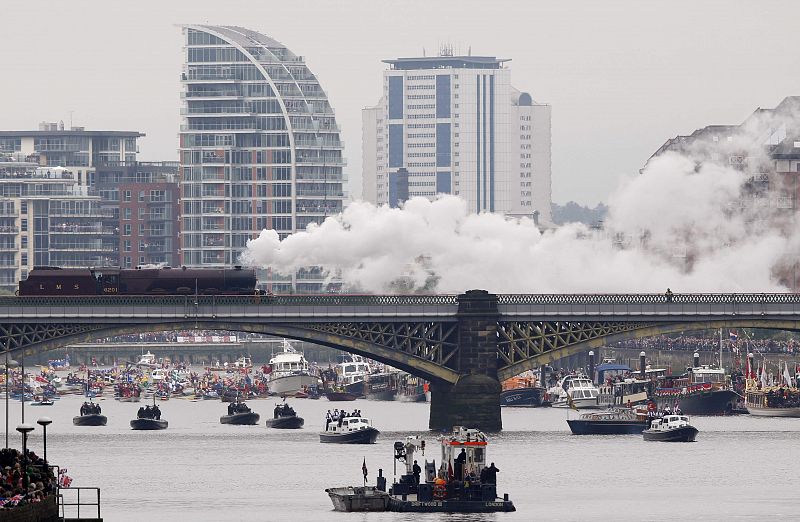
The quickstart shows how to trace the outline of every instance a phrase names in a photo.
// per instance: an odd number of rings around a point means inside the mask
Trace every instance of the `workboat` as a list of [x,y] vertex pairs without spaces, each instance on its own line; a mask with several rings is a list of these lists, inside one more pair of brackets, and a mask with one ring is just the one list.
[[228,414],[220,417],[220,424],[243,425],[257,425],[260,419],[260,415],[254,412],[243,402],[237,402],[228,404]]
[[423,379],[417,376],[403,373],[400,378],[395,399],[401,402],[426,402],[428,399],[428,383]]
[[567,422],[573,434],[578,435],[607,435],[630,434],[639,434],[649,427],[650,421],[646,415],[642,415],[634,410],[626,408],[611,408],[604,410],[584,413],[577,419],[568,419]]
[[358,395],[344,391],[333,389],[329,390],[326,390],[325,393],[326,398],[330,401],[336,402],[349,401],[355,401],[358,397]]
[[290,396],[312,387],[320,385],[320,379],[311,373],[308,363],[303,354],[294,349],[285,338],[283,342],[282,351],[276,354],[270,359],[268,367],[268,388],[271,394],[283,396]]
[[329,488],[325,490],[328,494],[334,506],[334,511],[347,512],[380,512],[388,510],[390,497],[386,492],[380,490],[375,487],[356,487],[351,486],[347,487]]
[[380,432],[375,428],[371,426],[371,420],[358,416],[345,417],[337,421],[328,422],[324,431],[319,434],[320,442],[325,443],[360,444],[371,444],[375,443]]
[[512,407],[537,407],[542,406],[543,397],[546,391],[543,387],[537,385],[536,377],[530,372],[525,373],[503,381],[500,397],[500,402],[501,406]]
[[651,423],[650,428],[642,432],[645,441],[678,442],[694,442],[698,431],[697,429],[689,424],[689,418],[684,415],[667,415],[658,419],[654,419]]
[[660,385],[655,391],[655,397],[659,410],[670,408],[679,407],[684,414],[693,415],[718,415],[735,413],[740,396],[734,390],[724,369],[715,366],[699,364],[699,354],[694,353],[694,366],[687,369],[687,373],[680,376],[665,376],[662,380]]
[[267,427],[278,429],[300,429],[304,424],[304,418],[297,416],[296,411],[287,404],[285,403],[281,405],[276,405],[273,419],[267,419],[266,424]]
[[371,372],[371,367],[364,358],[358,355],[348,355],[341,355],[342,361],[334,367],[336,375],[336,386],[346,392],[361,397],[365,396],[365,388],[364,383],[367,377]]
[[365,397],[369,400],[376,400],[389,401],[394,400],[398,385],[399,371],[388,371],[386,372],[369,374],[366,379],[365,388]]
[[598,398],[599,392],[597,388],[590,379],[582,375],[567,375],[560,380],[558,385],[547,391],[547,398],[551,403],[553,407],[572,407],[578,409],[599,408]]

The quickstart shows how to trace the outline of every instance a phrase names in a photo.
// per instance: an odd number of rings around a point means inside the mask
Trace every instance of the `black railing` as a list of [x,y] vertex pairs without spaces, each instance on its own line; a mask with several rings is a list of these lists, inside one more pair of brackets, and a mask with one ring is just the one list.
[[537,305],[558,304],[678,304],[747,303],[751,304],[800,303],[800,294],[790,293],[738,293],[724,294],[720,293],[708,294],[678,294],[673,294],[511,294],[498,295],[498,303],[502,305],[522,305],[533,304]]
[[[92,520],[101,520],[100,511],[100,488],[96,487],[60,487],[58,491],[58,499],[59,511],[61,519],[74,520],[79,520],[83,519]],[[86,502],[87,493],[84,493],[84,501],[81,500],[81,491],[89,493],[89,498]],[[84,517],[81,516],[81,507],[84,506]],[[69,500],[75,499],[75,502],[65,500],[65,493]]]

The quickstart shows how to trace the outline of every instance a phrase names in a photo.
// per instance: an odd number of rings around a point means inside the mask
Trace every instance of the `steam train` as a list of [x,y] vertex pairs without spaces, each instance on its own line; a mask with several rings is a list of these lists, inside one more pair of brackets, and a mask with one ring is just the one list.
[[257,293],[255,271],[238,266],[232,269],[169,268],[171,267],[124,269],[110,267],[96,268],[67,268],[39,266],[30,271],[27,279],[19,282],[18,295],[25,296],[125,295],[252,295]]

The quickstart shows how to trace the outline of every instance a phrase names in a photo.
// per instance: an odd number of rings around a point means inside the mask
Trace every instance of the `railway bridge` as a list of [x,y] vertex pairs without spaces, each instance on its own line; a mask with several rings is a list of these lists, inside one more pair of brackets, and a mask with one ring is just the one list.
[[492,294],[480,289],[457,295],[308,295],[256,296],[130,296],[0,297],[0,340],[4,352],[32,354],[95,339],[131,333],[194,329],[254,332],[312,342],[375,359],[431,381],[430,429],[448,429],[453,425],[467,425],[490,431],[502,429],[499,401],[500,382],[519,373],[578,352],[619,340],[652,336],[693,329],[713,329],[723,327],[746,327],[800,330],[800,294]]

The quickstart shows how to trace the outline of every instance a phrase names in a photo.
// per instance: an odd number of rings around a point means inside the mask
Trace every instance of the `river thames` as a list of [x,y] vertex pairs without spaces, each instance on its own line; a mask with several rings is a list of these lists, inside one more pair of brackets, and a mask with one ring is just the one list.
[[[414,434],[427,439],[426,458],[441,460],[434,434],[427,430],[429,404],[365,401],[331,403],[325,399],[290,401],[306,422],[303,430],[274,430],[264,427],[264,420],[272,415],[275,400],[255,400],[247,403],[262,416],[260,426],[231,426],[218,423],[227,405],[218,401],[193,402],[176,398],[159,404],[170,429],[158,432],[131,431],[128,423],[142,403],[122,403],[109,399],[99,401],[109,420],[107,427],[74,427],[71,420],[78,412],[82,397],[65,396],[52,407],[25,407],[27,421],[37,426],[27,445],[37,453],[42,451],[41,427],[34,422],[45,414],[54,420],[47,433],[48,457],[53,464],[67,468],[75,486],[100,486],[103,518],[108,521],[176,520],[375,521],[440,520],[452,521],[505,520],[579,521],[594,520],[742,520],[797,519],[800,515],[800,420],[748,417],[692,417],[692,422],[700,431],[697,443],[675,444],[644,442],[640,436],[572,436],[565,419],[578,414],[561,409],[503,409],[504,432],[491,436],[488,456],[500,469],[497,494],[508,493],[518,509],[516,513],[485,515],[370,513],[334,513],[325,487],[362,484],[361,462],[366,458],[371,485],[381,467],[391,483],[393,442]],[[368,446],[320,444],[318,436],[327,409],[335,407],[358,408],[382,431],[377,444]],[[13,431],[20,419],[20,403],[13,400],[10,410],[11,446],[20,447],[20,435]]]

